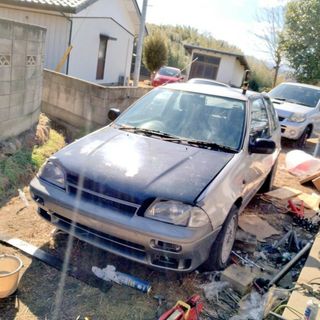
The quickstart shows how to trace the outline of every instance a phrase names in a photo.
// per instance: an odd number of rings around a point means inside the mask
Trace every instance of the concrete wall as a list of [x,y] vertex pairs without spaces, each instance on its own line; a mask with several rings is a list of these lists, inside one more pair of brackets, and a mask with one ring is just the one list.
[[[44,67],[54,70],[61,59],[68,45],[70,26],[70,22],[62,14],[48,11],[42,11],[34,9],[11,6],[0,4],[0,17],[34,25],[38,25],[47,28],[45,48],[45,60]],[[65,65],[62,71],[65,72]]]
[[42,92],[42,76],[44,53],[46,29],[39,27],[8,20],[0,19],[0,140],[19,134],[24,131],[29,129],[38,121]]
[[245,67],[242,65],[241,65],[239,60],[237,59],[236,59],[234,67],[233,80],[233,84],[239,87],[242,85],[242,81],[244,76]]
[[49,118],[56,120],[60,123],[70,125],[78,129],[95,129],[103,126],[109,123],[107,115],[110,108],[117,108],[123,111],[135,101],[150,90],[149,88],[121,87],[106,87],[93,83],[88,82],[72,77],[51,71],[45,69],[44,74],[42,105],[42,111],[47,114]]

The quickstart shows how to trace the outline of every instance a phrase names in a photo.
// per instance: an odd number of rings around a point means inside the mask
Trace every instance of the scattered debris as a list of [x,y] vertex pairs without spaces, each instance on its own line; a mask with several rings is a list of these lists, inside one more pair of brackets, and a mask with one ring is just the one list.
[[250,270],[250,268],[246,268],[238,265],[232,264],[222,272],[221,277],[221,281],[225,281],[230,283],[231,287],[236,291],[242,295],[244,295],[249,292],[252,286],[253,281],[256,277],[257,275]]
[[29,203],[24,192],[20,189],[18,189],[18,191],[19,197],[24,204],[25,207],[29,207]]
[[251,234],[255,235],[258,240],[259,241],[263,241],[267,238],[273,235],[279,235],[280,233],[279,231],[274,228],[266,221],[255,215],[241,215],[239,218],[239,225],[241,229]]
[[116,283],[121,285],[123,284],[136,289],[143,292],[148,293],[150,292],[151,288],[150,284],[147,282],[130,275],[116,271],[116,270],[115,266],[111,265],[107,265],[105,269],[101,269],[95,266],[92,267],[92,271],[97,277],[102,279],[106,281],[112,281]]
[[199,295],[193,295],[184,302],[185,301],[177,301],[176,305],[161,316],[160,316],[159,320],[200,320],[200,315],[203,309],[203,302],[201,302],[200,297]]
[[265,196],[272,197],[270,198],[275,198],[281,200],[286,200],[290,198],[294,197],[302,193],[302,191],[293,188],[287,187],[282,187],[265,193]]
[[317,174],[320,170],[320,160],[314,157],[307,153],[300,150],[293,150],[287,153],[285,163],[286,161],[286,167],[288,171],[292,174],[297,176],[301,178],[304,177],[304,179],[308,177],[313,176],[314,177],[309,180],[305,181],[306,182],[316,178],[315,174]]
[[265,296],[261,296],[259,293],[254,290],[252,290],[252,292],[241,299],[239,306],[240,306],[238,314],[232,317],[230,320],[239,320],[258,319],[262,319],[263,317],[265,306],[265,302],[266,298]]
[[[64,270],[63,269],[63,261],[49,253],[48,253],[41,249],[20,239],[16,238],[12,238],[6,235],[0,234],[0,242],[7,244],[16,248],[27,254],[32,256],[49,265],[60,271]],[[84,270],[79,269],[69,265],[67,268],[67,274],[93,287],[97,287],[102,291],[106,292],[113,286],[109,284],[102,284],[101,281],[97,281],[88,273]]]
[[312,182],[318,191],[320,191],[320,173],[319,171],[319,176],[314,179],[312,179]]
[[303,201],[305,206],[313,210],[318,211],[319,209],[320,200],[320,196],[315,193],[309,194],[303,193],[299,195],[298,194],[297,198]]
[[246,232],[240,229],[238,229],[236,235],[235,243],[234,247],[239,250],[244,251],[242,252],[254,253],[256,249],[257,244],[257,240],[256,236]]

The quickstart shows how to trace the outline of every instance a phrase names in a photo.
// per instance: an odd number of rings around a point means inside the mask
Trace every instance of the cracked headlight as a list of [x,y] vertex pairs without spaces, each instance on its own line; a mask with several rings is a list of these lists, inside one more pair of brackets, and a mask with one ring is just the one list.
[[299,123],[303,122],[307,119],[306,118],[305,114],[297,113],[293,113],[288,119],[289,121]]
[[207,215],[201,208],[185,204],[181,202],[175,201],[156,201],[147,209],[144,216],[153,219],[170,223],[177,225],[193,227],[200,227],[210,223],[209,219]]
[[56,163],[50,160],[48,160],[41,168],[38,173],[38,177],[48,182],[61,188],[65,188],[65,175],[63,169]]

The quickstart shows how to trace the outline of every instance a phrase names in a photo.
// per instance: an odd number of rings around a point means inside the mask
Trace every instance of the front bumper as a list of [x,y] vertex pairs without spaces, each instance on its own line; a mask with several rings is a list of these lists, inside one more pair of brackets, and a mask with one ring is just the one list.
[[291,122],[286,119],[282,120],[284,121],[280,121],[281,129],[281,136],[288,139],[296,140],[300,138],[307,125],[306,122],[299,123]]
[[88,243],[120,256],[157,268],[183,272],[189,272],[195,269],[207,259],[210,249],[220,230],[212,230],[212,225],[201,228],[192,228],[177,226],[139,216],[135,214],[131,216],[117,212],[109,208],[102,207],[93,202],[84,200],[35,177],[30,184],[31,195],[38,205],[38,213],[49,222],[61,229]]

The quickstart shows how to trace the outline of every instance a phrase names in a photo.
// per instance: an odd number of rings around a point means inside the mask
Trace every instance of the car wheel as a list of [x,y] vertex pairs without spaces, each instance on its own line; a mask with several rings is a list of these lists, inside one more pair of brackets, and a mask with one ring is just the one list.
[[210,250],[209,256],[207,260],[203,265],[202,268],[207,271],[219,270],[224,269],[228,265],[229,259],[235,239],[237,229],[238,225],[238,208],[234,205],[231,209],[227,218],[223,225],[223,226],[219,233],[217,238],[213,244]]
[[274,180],[277,169],[277,167],[278,161],[276,161],[267,177],[266,178],[263,184],[260,188],[258,192],[259,193],[264,193],[268,192],[272,190]]
[[296,146],[301,149],[303,149],[305,147],[307,140],[311,134],[311,127],[309,126],[307,127],[306,127],[299,139],[296,142]]

